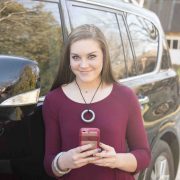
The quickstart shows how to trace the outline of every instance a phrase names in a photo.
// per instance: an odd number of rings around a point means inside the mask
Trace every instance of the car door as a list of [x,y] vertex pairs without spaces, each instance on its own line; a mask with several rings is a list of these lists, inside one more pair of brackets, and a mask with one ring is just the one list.
[[174,179],[177,166],[176,160],[179,155],[179,136],[176,127],[177,123],[174,114],[178,114],[179,100],[179,83],[177,74],[171,65],[166,43],[162,31],[149,20],[141,16],[129,13],[125,13],[125,20],[127,24],[127,30],[130,36],[131,46],[137,66],[138,73],[137,77],[133,77],[129,80],[123,82],[134,89],[141,105],[142,110],[142,114],[144,118],[144,123],[152,150],[152,160],[150,166],[145,172],[144,178],[151,179],[156,178],[154,179],[165,178]]
[[148,127],[148,129],[154,128],[158,128],[164,123],[163,118],[172,113],[178,108],[178,77],[171,65],[166,45],[163,41],[161,32],[153,23],[148,20],[144,18],[130,13],[126,13],[126,17],[127,29],[129,33],[131,41],[132,46],[132,50],[134,55],[137,66],[138,71],[138,75],[132,78],[128,83],[129,85],[133,84],[137,95],[142,106],[142,111],[145,123],[144,125]]

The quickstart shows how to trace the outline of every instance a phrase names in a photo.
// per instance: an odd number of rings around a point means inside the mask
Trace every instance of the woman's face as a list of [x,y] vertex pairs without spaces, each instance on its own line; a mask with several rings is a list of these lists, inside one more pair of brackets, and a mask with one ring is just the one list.
[[92,39],[86,39],[84,40],[80,40],[72,44],[70,50],[70,65],[72,70],[76,77],[76,78],[79,82],[86,83],[98,81],[101,77],[101,73],[103,66],[103,53],[98,42]]

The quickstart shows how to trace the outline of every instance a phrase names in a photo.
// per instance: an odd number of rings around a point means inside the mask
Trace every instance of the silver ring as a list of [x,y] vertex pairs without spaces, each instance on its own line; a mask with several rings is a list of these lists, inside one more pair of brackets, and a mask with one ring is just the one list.
[[[95,113],[91,110],[87,110],[87,109],[83,111],[81,115],[82,122],[83,121],[87,123],[90,123],[94,121],[95,117]],[[90,119],[87,119],[83,116],[88,112],[90,112],[92,116]]]

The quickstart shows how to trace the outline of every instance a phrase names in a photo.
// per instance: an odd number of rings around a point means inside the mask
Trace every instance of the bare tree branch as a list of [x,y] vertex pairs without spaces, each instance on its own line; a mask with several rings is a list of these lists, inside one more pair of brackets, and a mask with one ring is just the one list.
[[1,18],[0,17],[0,22],[2,22],[4,20],[10,20],[8,19],[15,15],[25,14],[30,13],[35,11],[33,10],[30,11],[24,12],[12,13],[5,17]]
[[8,1],[4,3],[4,7],[0,10],[0,14],[7,8],[9,4],[12,4],[12,1]]
[[8,7],[6,6],[5,6],[0,10],[0,14]]
[[12,19],[8,19],[8,21],[10,21],[14,23],[18,24],[22,27],[25,25],[17,21],[15,21]]

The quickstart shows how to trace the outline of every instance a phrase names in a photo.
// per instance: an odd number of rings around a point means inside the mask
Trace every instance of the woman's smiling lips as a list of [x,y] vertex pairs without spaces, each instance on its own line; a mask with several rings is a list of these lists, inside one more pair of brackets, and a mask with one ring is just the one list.
[[78,71],[81,73],[88,73],[92,71],[90,70],[88,71]]

